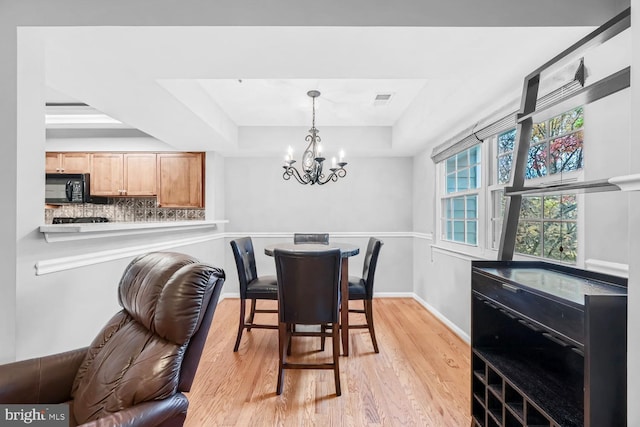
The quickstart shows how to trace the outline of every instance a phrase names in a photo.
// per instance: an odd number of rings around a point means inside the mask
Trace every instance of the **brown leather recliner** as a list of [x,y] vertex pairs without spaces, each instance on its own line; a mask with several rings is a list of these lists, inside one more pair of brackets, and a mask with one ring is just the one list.
[[70,425],[97,426],[183,426],[189,402],[183,393],[190,390],[225,278],[225,271],[200,262],[186,255],[168,252],[154,252],[135,258],[126,269],[119,283],[119,301],[123,309],[108,322],[89,347],[54,355],[7,364],[0,366],[0,403],[31,404],[70,403]]

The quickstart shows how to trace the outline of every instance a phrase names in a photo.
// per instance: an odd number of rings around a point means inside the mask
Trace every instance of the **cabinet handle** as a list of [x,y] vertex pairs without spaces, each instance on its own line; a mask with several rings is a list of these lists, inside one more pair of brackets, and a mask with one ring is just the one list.
[[505,283],[501,283],[502,288],[511,292],[516,293],[520,292],[521,289],[513,285],[512,285]]

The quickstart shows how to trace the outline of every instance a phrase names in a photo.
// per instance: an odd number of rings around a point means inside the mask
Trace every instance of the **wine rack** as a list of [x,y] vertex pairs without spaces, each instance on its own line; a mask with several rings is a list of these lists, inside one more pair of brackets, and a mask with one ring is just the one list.
[[577,427],[626,426],[626,318],[627,296],[626,279],[542,262],[474,261],[472,267],[472,355],[471,408],[474,426],[483,427]]

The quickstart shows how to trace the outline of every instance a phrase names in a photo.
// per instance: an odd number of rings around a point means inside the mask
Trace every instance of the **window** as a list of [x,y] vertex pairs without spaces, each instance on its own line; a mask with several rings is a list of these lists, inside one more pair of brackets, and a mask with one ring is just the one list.
[[[583,138],[584,112],[581,106],[546,121],[534,124],[529,148],[525,178],[530,179],[540,178],[561,173],[579,170],[583,168]],[[516,136],[516,128],[497,135],[497,183],[502,184],[509,182]]]
[[442,200],[442,239],[450,241],[472,245],[478,245],[478,197],[481,184],[480,174],[481,170],[481,145],[477,145],[448,158],[445,162],[445,194]]
[[[527,196],[522,199],[515,249],[517,253],[562,261],[575,263],[577,258],[577,204],[575,195],[562,195],[558,196]],[[536,179],[544,182],[545,178],[554,181],[559,180],[564,172],[574,173],[583,168],[583,136],[584,112],[581,106],[547,120],[533,125],[525,175],[526,180]],[[516,135],[516,130],[512,129],[496,135],[496,148],[495,173],[493,177],[495,184],[490,189],[492,201],[492,248],[497,249],[501,231],[505,202],[502,188],[510,179]]]

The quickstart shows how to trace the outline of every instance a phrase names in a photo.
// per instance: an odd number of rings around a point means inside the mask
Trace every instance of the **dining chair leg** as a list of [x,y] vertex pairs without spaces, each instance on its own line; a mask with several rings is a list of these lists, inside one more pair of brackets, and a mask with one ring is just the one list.
[[253,323],[256,310],[256,299],[251,299],[251,310],[249,316],[248,322],[249,326],[247,328],[247,332],[251,331],[251,326]]
[[379,353],[379,350],[375,334],[373,319],[373,307],[372,300],[365,300],[365,315],[371,338],[375,353]]
[[277,395],[281,395],[282,393],[284,376],[285,350],[288,345],[286,344],[290,339],[288,329],[289,331],[289,325],[285,323],[279,322],[279,365],[277,385],[277,389],[276,391]]
[[237,337],[234,348],[233,352],[237,352],[239,347],[244,328],[245,328],[245,308],[246,304],[244,299],[240,298],[240,316]]
[[321,327],[321,349],[319,350],[324,351],[325,349],[325,341],[326,337],[327,325],[326,324],[322,324]]
[[291,355],[291,351],[292,343],[293,332],[295,332],[295,324],[287,324],[287,351],[286,355]]
[[340,326],[335,322],[332,326],[332,333],[333,353],[334,375],[335,381],[336,395],[341,396],[340,376],[339,367],[340,345]]

